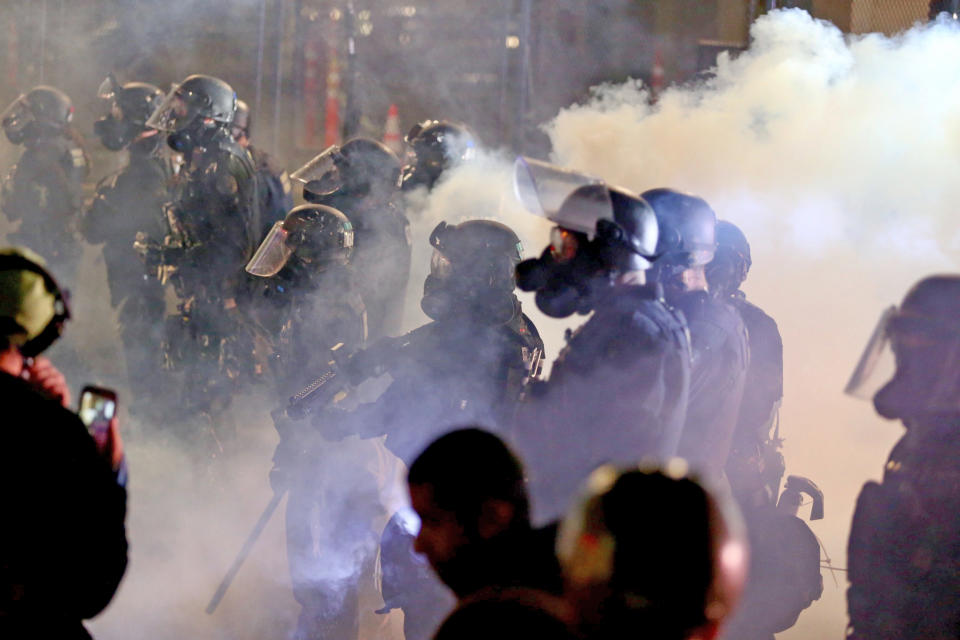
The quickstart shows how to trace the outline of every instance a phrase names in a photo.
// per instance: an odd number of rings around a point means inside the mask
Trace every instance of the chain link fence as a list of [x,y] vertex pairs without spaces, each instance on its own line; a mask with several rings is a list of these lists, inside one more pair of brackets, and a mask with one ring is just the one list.
[[926,22],[929,18],[932,4],[951,4],[950,0],[932,3],[928,0],[854,0],[852,4],[851,21],[851,32],[856,33],[880,32],[888,34],[896,33],[909,28],[918,22]]

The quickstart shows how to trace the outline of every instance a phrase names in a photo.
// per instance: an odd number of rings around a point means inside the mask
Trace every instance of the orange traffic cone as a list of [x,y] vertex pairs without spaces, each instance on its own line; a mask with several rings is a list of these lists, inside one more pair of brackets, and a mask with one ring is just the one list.
[[340,78],[339,63],[335,47],[330,47],[328,72],[326,82],[326,100],[325,133],[324,142],[325,146],[339,144],[341,140],[339,108],[340,104]]
[[655,50],[654,64],[651,73],[650,87],[652,100],[656,101],[665,86],[665,70],[663,64],[662,54],[659,48]]
[[385,145],[397,154],[401,154],[404,149],[400,128],[398,109],[396,104],[391,104],[388,110],[383,141]]

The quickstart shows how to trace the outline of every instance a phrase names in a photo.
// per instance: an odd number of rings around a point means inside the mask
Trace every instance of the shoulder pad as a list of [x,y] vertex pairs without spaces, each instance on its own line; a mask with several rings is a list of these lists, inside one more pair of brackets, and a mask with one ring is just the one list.
[[255,162],[250,152],[237,143],[231,138],[225,138],[219,141],[218,149],[222,152],[226,153],[240,161],[245,170],[251,174],[256,173],[256,167]]

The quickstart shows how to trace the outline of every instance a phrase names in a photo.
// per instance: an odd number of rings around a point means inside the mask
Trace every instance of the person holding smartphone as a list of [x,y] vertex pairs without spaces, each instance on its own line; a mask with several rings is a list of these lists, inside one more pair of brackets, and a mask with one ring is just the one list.
[[5,517],[0,532],[0,637],[12,639],[44,637],[90,638],[81,621],[93,617],[107,606],[119,585],[127,564],[125,469],[122,445],[116,428],[116,397],[96,388],[86,388],[81,401],[94,410],[89,426],[68,408],[71,396],[64,376],[40,354],[58,338],[69,315],[64,295],[37,255],[25,249],[0,249],[0,400],[5,418],[0,423],[4,445],[0,450],[0,505]]

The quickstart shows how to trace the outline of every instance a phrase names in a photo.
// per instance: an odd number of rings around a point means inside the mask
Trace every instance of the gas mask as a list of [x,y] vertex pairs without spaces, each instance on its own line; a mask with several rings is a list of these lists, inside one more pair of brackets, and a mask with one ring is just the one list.
[[22,144],[26,141],[39,137],[40,131],[40,126],[30,112],[26,104],[19,100],[13,104],[2,117],[2,125],[5,134],[9,141],[16,145]]
[[[167,145],[175,151],[187,155],[195,148],[207,145],[221,126],[226,127],[233,116],[232,111],[227,114],[216,111],[211,107],[211,96],[207,93],[186,87],[192,78],[194,84],[205,79],[201,76],[192,76],[173,89],[146,122],[145,127],[167,132]],[[212,78],[205,78],[209,82],[223,82]]]
[[30,139],[37,139],[39,132],[34,122],[30,122],[21,127],[8,126],[4,125],[4,132],[9,141],[15,145],[19,145]]
[[421,309],[434,320],[456,317],[469,317],[489,325],[502,324],[510,321],[516,313],[514,270],[522,251],[518,239],[512,230],[496,222],[485,220],[471,220],[452,226],[441,221],[431,234],[429,243],[435,248],[431,261],[431,270],[424,283],[424,292],[421,302]]
[[638,274],[650,267],[658,241],[658,229],[654,212],[642,199],[626,190],[612,186],[599,179],[530,158],[521,157],[516,160],[514,171],[514,188],[517,198],[530,213],[547,218],[558,225],[551,232],[550,245],[540,258],[523,262],[517,268],[517,282],[519,289],[536,292],[536,303],[539,309],[551,317],[562,318],[577,313],[589,313],[600,294],[614,284],[619,276],[628,273]]
[[197,144],[194,137],[188,129],[184,129],[171,132],[167,135],[167,145],[173,150],[178,153],[185,154],[189,154]]
[[606,275],[593,245],[588,240],[585,234],[555,227],[551,233],[551,244],[540,257],[521,262],[516,268],[517,286],[524,291],[536,291],[535,303],[542,312],[551,317],[564,318],[576,313],[587,314],[592,308],[596,293],[609,279]]
[[117,118],[111,114],[99,119],[94,122],[94,132],[100,140],[104,147],[112,151],[117,151],[121,150],[129,144],[137,134],[138,127],[127,121]]
[[482,279],[471,277],[459,271],[439,249],[435,249],[431,259],[431,270],[424,282],[424,292],[421,301],[421,308],[426,315],[435,321],[461,315],[482,318],[494,324],[508,322],[514,312],[513,298],[511,293],[492,289]]

